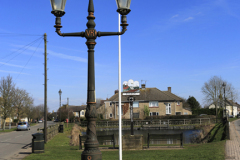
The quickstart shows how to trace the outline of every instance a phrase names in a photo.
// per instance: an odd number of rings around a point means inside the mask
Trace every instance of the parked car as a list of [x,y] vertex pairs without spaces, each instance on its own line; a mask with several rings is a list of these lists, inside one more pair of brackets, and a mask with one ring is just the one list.
[[230,115],[227,117],[232,118],[233,118],[233,115]]
[[55,119],[54,122],[58,122],[58,119]]
[[237,114],[237,118],[240,118],[240,114]]
[[198,116],[206,116],[208,114],[201,114]]
[[17,130],[30,130],[30,126],[28,122],[19,122],[17,126]]
[[39,119],[38,123],[42,123],[44,121],[40,120]]

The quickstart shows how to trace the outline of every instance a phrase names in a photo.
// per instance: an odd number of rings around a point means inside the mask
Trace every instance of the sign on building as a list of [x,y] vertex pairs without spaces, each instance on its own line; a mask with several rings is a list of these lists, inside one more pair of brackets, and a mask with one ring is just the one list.
[[131,79],[128,81],[124,81],[123,84],[123,95],[140,95],[139,84],[139,82],[138,81],[134,81]]

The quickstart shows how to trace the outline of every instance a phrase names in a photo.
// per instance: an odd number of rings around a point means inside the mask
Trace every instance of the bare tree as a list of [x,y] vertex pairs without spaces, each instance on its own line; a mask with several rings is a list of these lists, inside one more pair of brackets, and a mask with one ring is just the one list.
[[224,97],[224,93],[223,84],[224,82],[226,84],[225,91],[225,95],[226,99],[232,100],[236,101],[238,98],[238,93],[232,85],[232,84],[226,81],[222,80],[222,78],[217,76],[215,76],[211,78],[206,82],[205,82],[202,88],[202,93],[203,93],[205,97],[204,98],[205,103],[215,103],[216,107],[217,105],[221,99],[221,97]]
[[0,108],[0,113],[2,114],[3,118],[3,130],[5,130],[5,125],[7,117],[10,117],[10,114],[13,113],[14,109],[12,103],[13,105],[13,97],[15,85],[12,80],[12,78],[10,75],[6,78],[2,77],[0,83],[0,95],[2,98],[2,102]]
[[28,119],[28,123],[30,119],[33,119],[33,108],[34,110],[33,103],[33,98],[28,95],[25,99],[23,106],[24,106],[24,111]]
[[13,104],[16,109],[17,114],[17,118],[19,121],[22,117],[26,117],[27,116],[25,110],[25,105],[28,105],[26,104],[30,102],[27,102],[29,98],[28,93],[27,94],[26,90],[17,88],[14,90],[14,94],[13,98],[14,98]]

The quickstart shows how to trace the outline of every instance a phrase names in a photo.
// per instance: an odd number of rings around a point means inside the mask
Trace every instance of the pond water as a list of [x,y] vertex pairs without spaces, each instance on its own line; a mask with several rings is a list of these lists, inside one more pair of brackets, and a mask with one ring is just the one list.
[[[200,130],[134,130],[134,135],[143,135],[143,144],[147,144],[147,141],[148,133],[151,134],[179,134],[183,132],[183,142],[184,144],[191,143],[191,135],[197,132],[200,132]],[[168,136],[164,137],[164,141],[162,141],[150,140],[150,144],[180,144],[180,140],[176,140],[176,138],[180,137],[180,135],[175,135],[170,137]],[[118,145],[118,141],[119,137],[118,138],[119,131],[117,130],[111,130],[109,131],[97,131],[97,135],[99,136],[102,135],[110,135],[114,134],[115,138],[115,144]],[[112,145],[112,142],[107,142],[102,139],[100,138],[102,137],[98,137],[99,144],[102,145]],[[131,134],[131,130],[123,130],[122,132],[122,136],[123,135]],[[83,132],[83,135],[86,135],[86,132]]]

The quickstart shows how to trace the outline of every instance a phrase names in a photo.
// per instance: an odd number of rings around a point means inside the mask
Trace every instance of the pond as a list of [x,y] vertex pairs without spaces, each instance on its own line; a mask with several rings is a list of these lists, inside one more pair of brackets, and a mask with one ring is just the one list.
[[[147,141],[148,133],[151,134],[179,134],[183,132],[183,143],[186,144],[191,143],[191,135],[197,132],[200,132],[200,130],[171,130],[167,129],[169,130],[134,130],[134,135],[143,135],[143,144],[147,144]],[[179,137],[179,135],[175,135],[173,136],[163,138],[165,139],[164,141],[160,141],[150,140],[150,144],[180,144],[180,141],[175,139]],[[115,144],[118,145],[118,141],[119,137],[118,138],[119,132],[118,130],[111,130],[109,131],[97,131],[97,134],[98,136],[103,135],[110,135],[114,134],[115,138]],[[102,137],[98,137],[99,144],[102,145],[112,145],[112,142],[107,142],[102,139],[100,138]],[[122,133],[122,135],[131,134],[131,130],[123,130]],[[86,135],[86,132],[83,132],[83,135]]]

